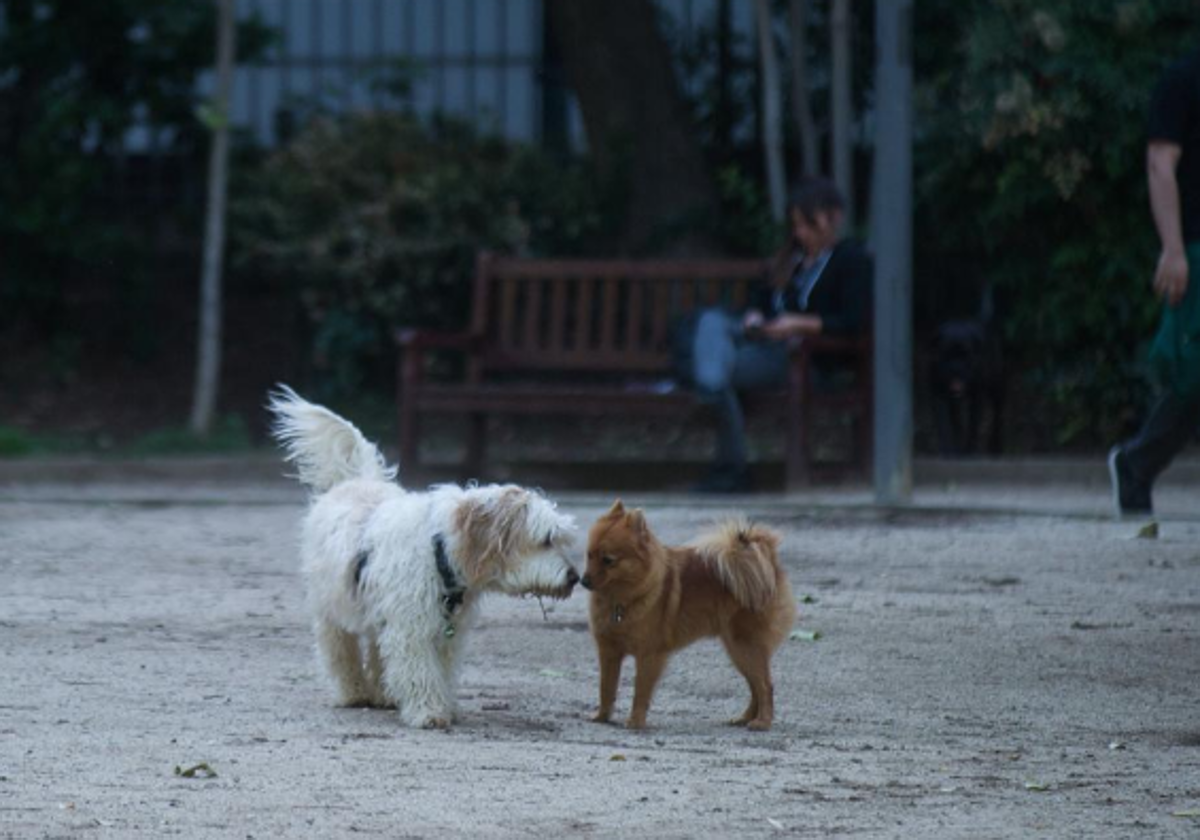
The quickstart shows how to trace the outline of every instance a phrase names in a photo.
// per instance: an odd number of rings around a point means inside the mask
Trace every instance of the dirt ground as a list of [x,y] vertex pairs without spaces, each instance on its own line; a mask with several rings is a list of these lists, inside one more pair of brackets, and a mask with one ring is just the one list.
[[[1085,514],[954,509],[946,504],[900,512],[760,496],[731,503],[664,497],[634,498],[664,539],[683,540],[733,508],[784,531],[784,559],[801,605],[800,630],[820,636],[789,641],[775,659],[779,715],[774,731],[758,735],[723,725],[746,701],[744,685],[712,641],[677,655],[663,680],[645,734],[590,723],[598,681],[583,592],[543,612],[536,601],[492,597],[470,641],[460,691],[463,721],[448,733],[403,729],[391,712],[335,708],[313,658],[294,555],[302,493],[284,484],[211,485],[163,481],[106,486],[0,487],[0,838],[596,837],[1196,837],[1200,832],[1200,516],[1185,512],[1164,522],[1158,540],[1136,539],[1136,527]],[[611,496],[562,494],[559,502],[585,526],[611,502]],[[629,710],[631,667],[627,667],[617,713]]]

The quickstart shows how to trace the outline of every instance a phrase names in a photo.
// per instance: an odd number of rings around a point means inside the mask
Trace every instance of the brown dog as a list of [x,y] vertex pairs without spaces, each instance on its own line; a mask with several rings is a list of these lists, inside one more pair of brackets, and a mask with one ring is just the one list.
[[627,728],[643,729],[654,689],[671,654],[704,637],[719,636],[732,661],[749,685],[751,697],[744,714],[730,723],[767,731],[773,722],[774,703],[769,659],[789,633],[797,611],[787,578],[776,557],[780,535],[766,528],[734,521],[682,548],[665,546],[650,531],[641,510],[626,511],[620,500],[591,527],[583,585],[590,590],[590,623],[597,646],[600,665],[600,707],[593,720],[606,723],[611,715],[624,656],[632,655],[636,662],[635,693]]

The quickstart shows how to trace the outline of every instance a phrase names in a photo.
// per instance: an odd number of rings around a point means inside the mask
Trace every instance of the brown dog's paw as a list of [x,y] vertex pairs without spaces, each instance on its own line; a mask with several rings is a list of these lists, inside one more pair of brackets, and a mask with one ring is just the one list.
[[746,723],[746,728],[751,731],[769,731],[773,723],[769,720],[755,719]]
[[630,717],[625,724],[625,728],[629,730],[638,731],[646,729],[646,722],[644,718],[636,718]]
[[609,713],[598,712],[588,718],[593,723],[607,724],[611,722]]

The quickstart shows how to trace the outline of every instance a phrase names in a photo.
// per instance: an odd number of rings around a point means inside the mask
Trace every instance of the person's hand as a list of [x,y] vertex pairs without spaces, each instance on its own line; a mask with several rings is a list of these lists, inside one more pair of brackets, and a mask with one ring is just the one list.
[[1184,252],[1163,251],[1160,257],[1154,279],[1154,289],[1157,294],[1165,299],[1169,306],[1175,307],[1181,302],[1187,290],[1189,281],[1189,266]]
[[742,324],[743,328],[746,332],[752,332],[758,330],[763,326],[764,318],[762,312],[753,309],[746,312],[743,318]]
[[785,313],[767,322],[762,325],[762,334],[769,339],[779,341],[820,333],[822,329],[822,319],[818,316],[807,314]]

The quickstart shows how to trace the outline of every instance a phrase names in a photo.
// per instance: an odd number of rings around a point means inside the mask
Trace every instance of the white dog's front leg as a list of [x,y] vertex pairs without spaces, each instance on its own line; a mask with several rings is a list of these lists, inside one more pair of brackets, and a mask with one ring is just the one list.
[[390,625],[380,633],[379,642],[383,665],[383,683],[388,698],[396,703],[401,718],[407,725],[426,728],[448,728],[454,717],[455,707],[451,678],[444,668],[435,641],[414,627],[401,628]]
[[366,658],[365,675],[366,682],[371,695],[373,705],[378,708],[389,707],[394,705],[388,698],[383,682],[384,668],[379,646],[378,638],[372,634],[366,640],[367,654]]
[[318,619],[315,624],[315,634],[319,653],[337,686],[341,705],[348,706],[370,705],[371,694],[363,673],[361,653],[357,636],[327,621]]

